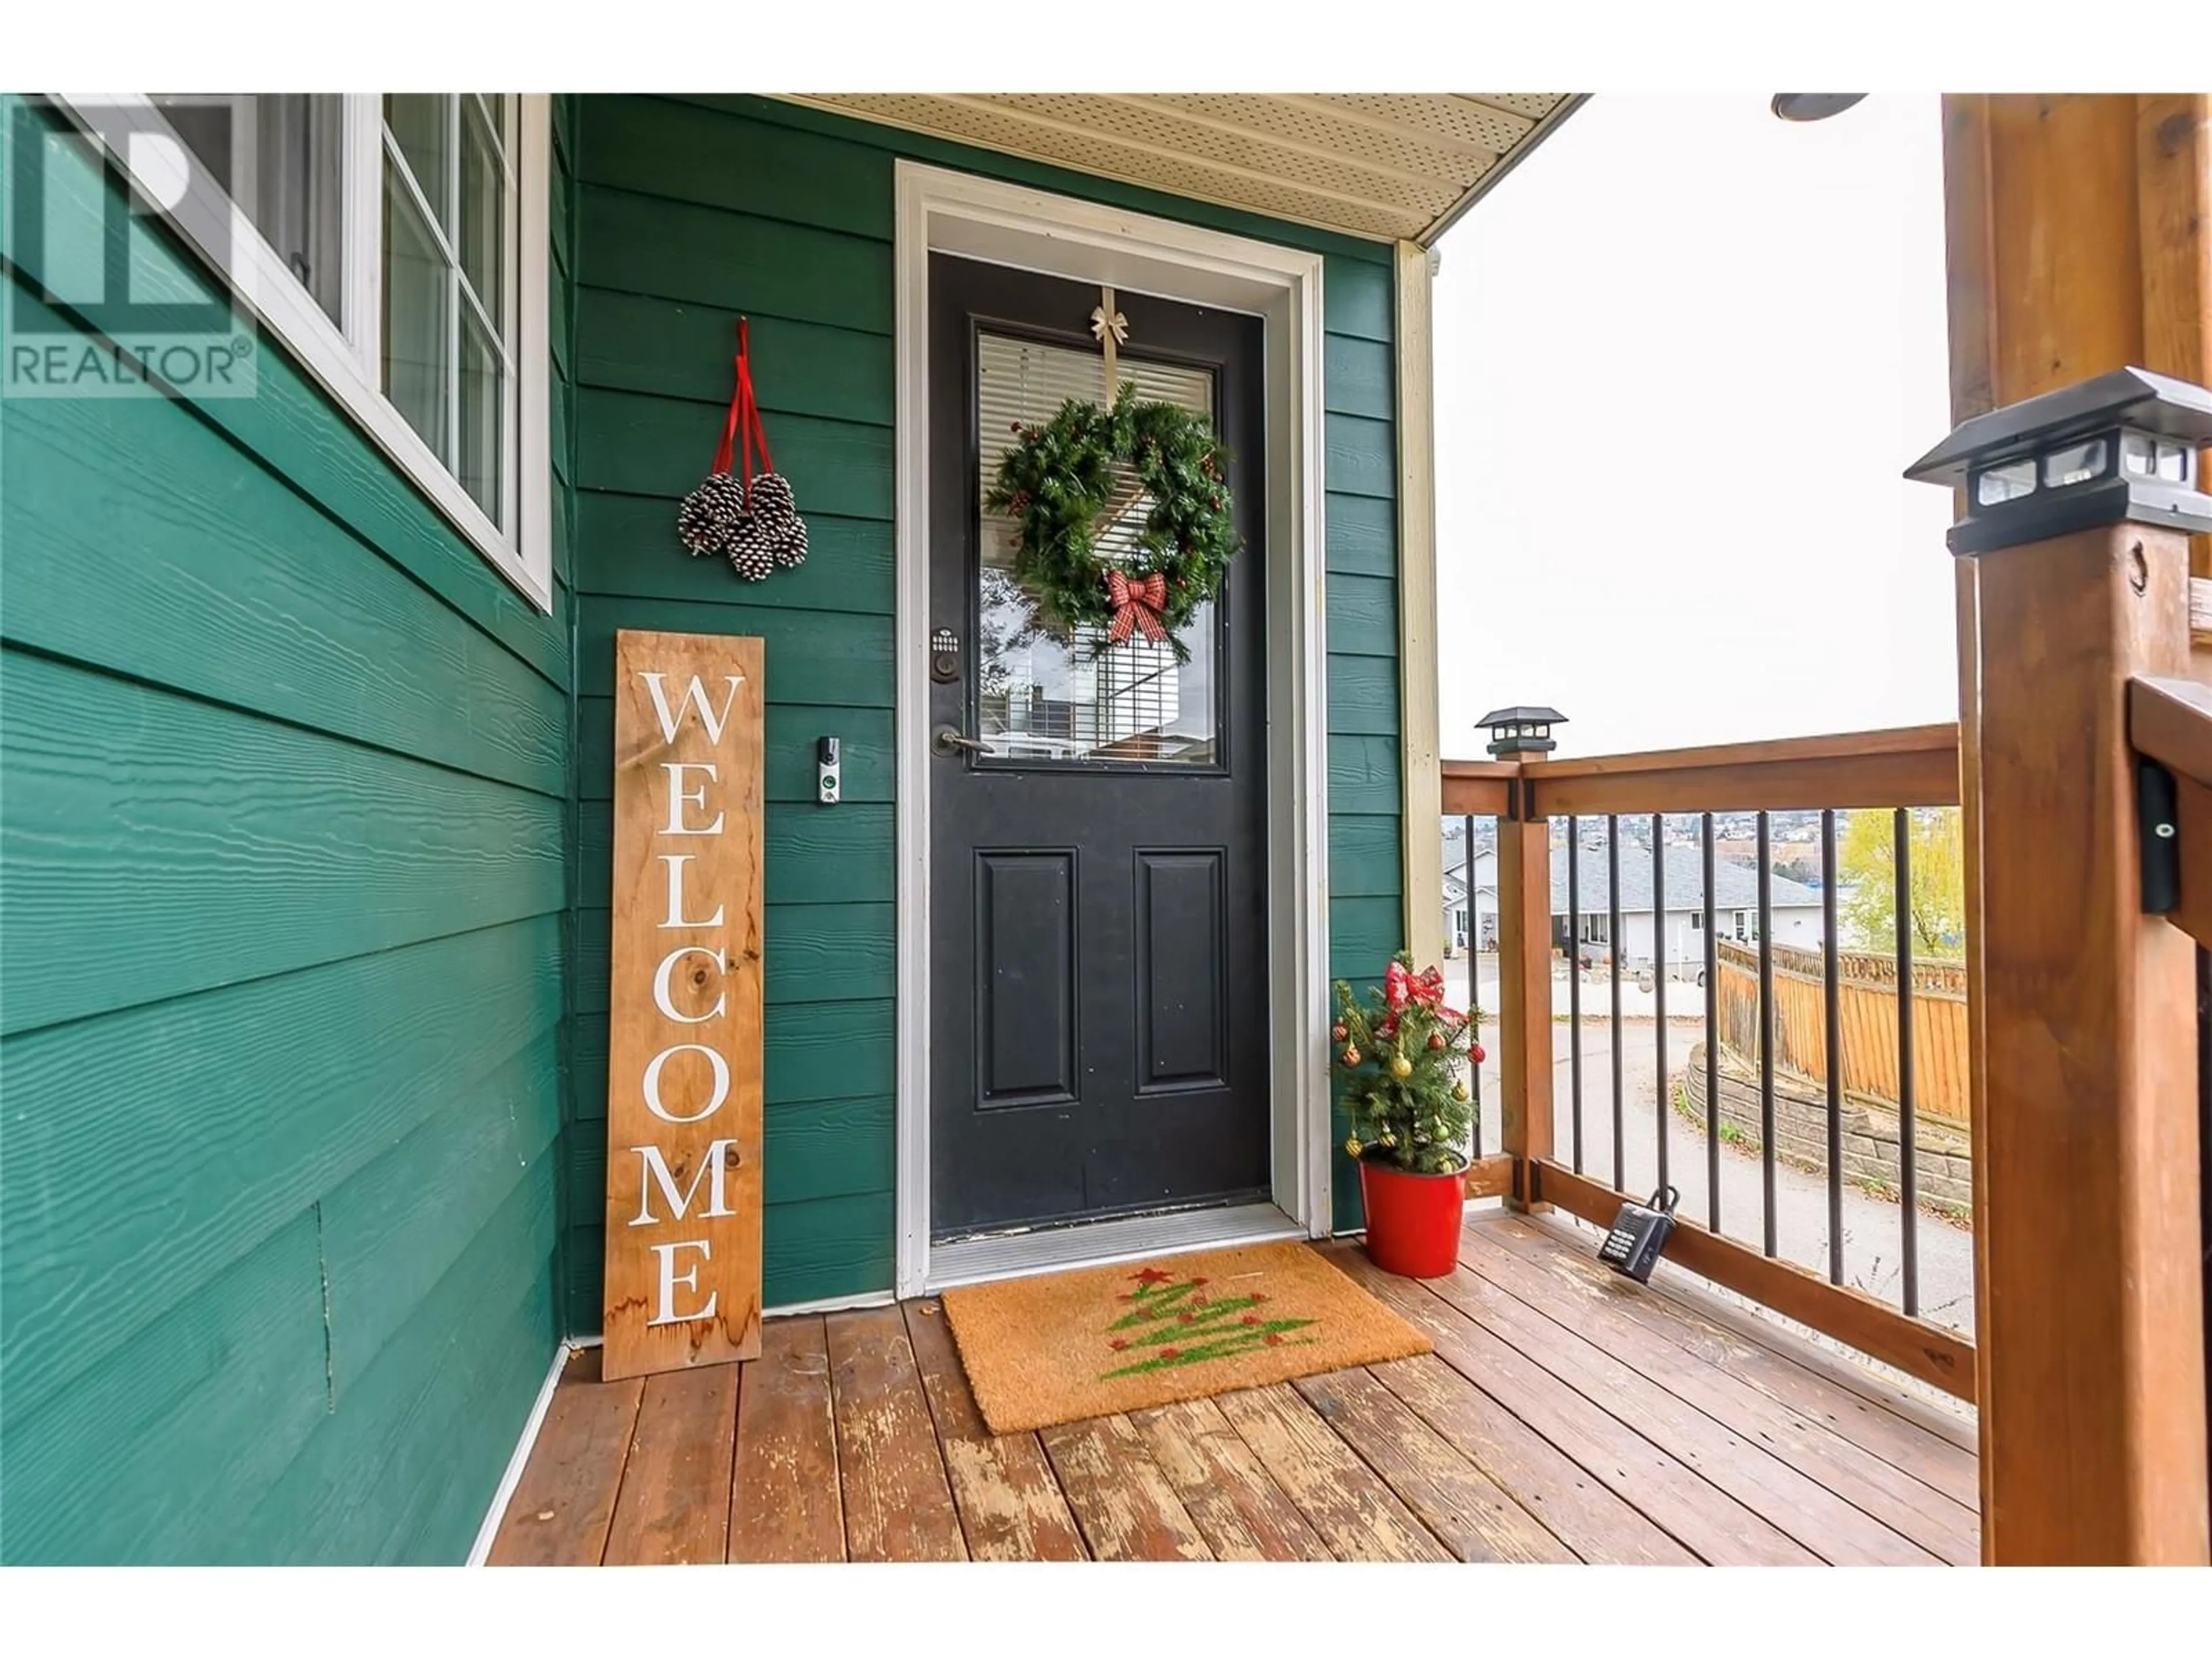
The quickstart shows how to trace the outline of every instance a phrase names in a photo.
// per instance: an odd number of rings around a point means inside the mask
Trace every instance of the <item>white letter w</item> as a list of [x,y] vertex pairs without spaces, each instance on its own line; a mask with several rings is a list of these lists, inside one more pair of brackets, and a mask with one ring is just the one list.
[[711,741],[719,743],[738,687],[743,684],[743,675],[732,674],[725,677],[727,693],[720,714],[710,712],[699,677],[690,678],[678,708],[672,713],[662,683],[665,677],[660,672],[641,672],[639,677],[646,683],[665,739],[672,744],[684,713],[695,705]]

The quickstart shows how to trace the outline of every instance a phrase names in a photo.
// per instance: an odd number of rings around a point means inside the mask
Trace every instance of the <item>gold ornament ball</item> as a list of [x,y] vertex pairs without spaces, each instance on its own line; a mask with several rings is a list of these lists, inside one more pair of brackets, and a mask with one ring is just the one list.
[[1346,1138],[1344,1147],[1347,1155],[1356,1158],[1359,1157],[1363,1150],[1362,1145],[1356,1136]]
[[1453,1090],[1453,1097],[1455,1101],[1465,1102],[1469,1098],[1468,1090],[1464,1084],[1455,1084]]
[[1394,1077],[1401,1080],[1410,1076],[1413,1069],[1413,1062],[1401,1054],[1392,1056],[1389,1065],[1389,1070]]

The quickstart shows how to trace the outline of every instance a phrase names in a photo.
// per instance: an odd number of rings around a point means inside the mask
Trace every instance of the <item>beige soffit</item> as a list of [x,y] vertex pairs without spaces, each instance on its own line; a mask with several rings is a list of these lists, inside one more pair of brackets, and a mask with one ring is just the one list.
[[1577,94],[866,94],[792,95],[790,101],[1194,198],[1359,236],[1431,243],[1583,100]]

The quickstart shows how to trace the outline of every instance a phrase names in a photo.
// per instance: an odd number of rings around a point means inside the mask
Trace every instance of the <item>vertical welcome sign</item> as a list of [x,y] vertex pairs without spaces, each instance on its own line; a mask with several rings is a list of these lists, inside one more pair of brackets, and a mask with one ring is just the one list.
[[617,638],[604,1375],[610,1379],[759,1356],[762,1271],[763,967],[763,642],[758,639],[622,630]]

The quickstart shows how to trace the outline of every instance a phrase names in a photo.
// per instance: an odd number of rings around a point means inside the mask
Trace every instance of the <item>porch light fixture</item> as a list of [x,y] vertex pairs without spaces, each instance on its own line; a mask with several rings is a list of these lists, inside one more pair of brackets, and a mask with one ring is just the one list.
[[1865,94],[1776,94],[1771,102],[1771,111],[1778,118],[1795,123],[1806,123],[1826,119],[1850,107],[1864,99]]
[[1498,757],[1516,754],[1548,752],[1556,747],[1551,728],[1567,718],[1549,707],[1516,706],[1494,711],[1482,717],[1479,724],[1489,729],[1488,753]]
[[1971,418],[1905,471],[1906,478],[1965,489],[1966,514],[1948,533],[1954,554],[1974,554],[2049,538],[2125,520],[2198,532],[2212,531],[2212,498],[2197,490],[2197,447],[2212,441],[2212,393],[2196,385],[2131,367]]

